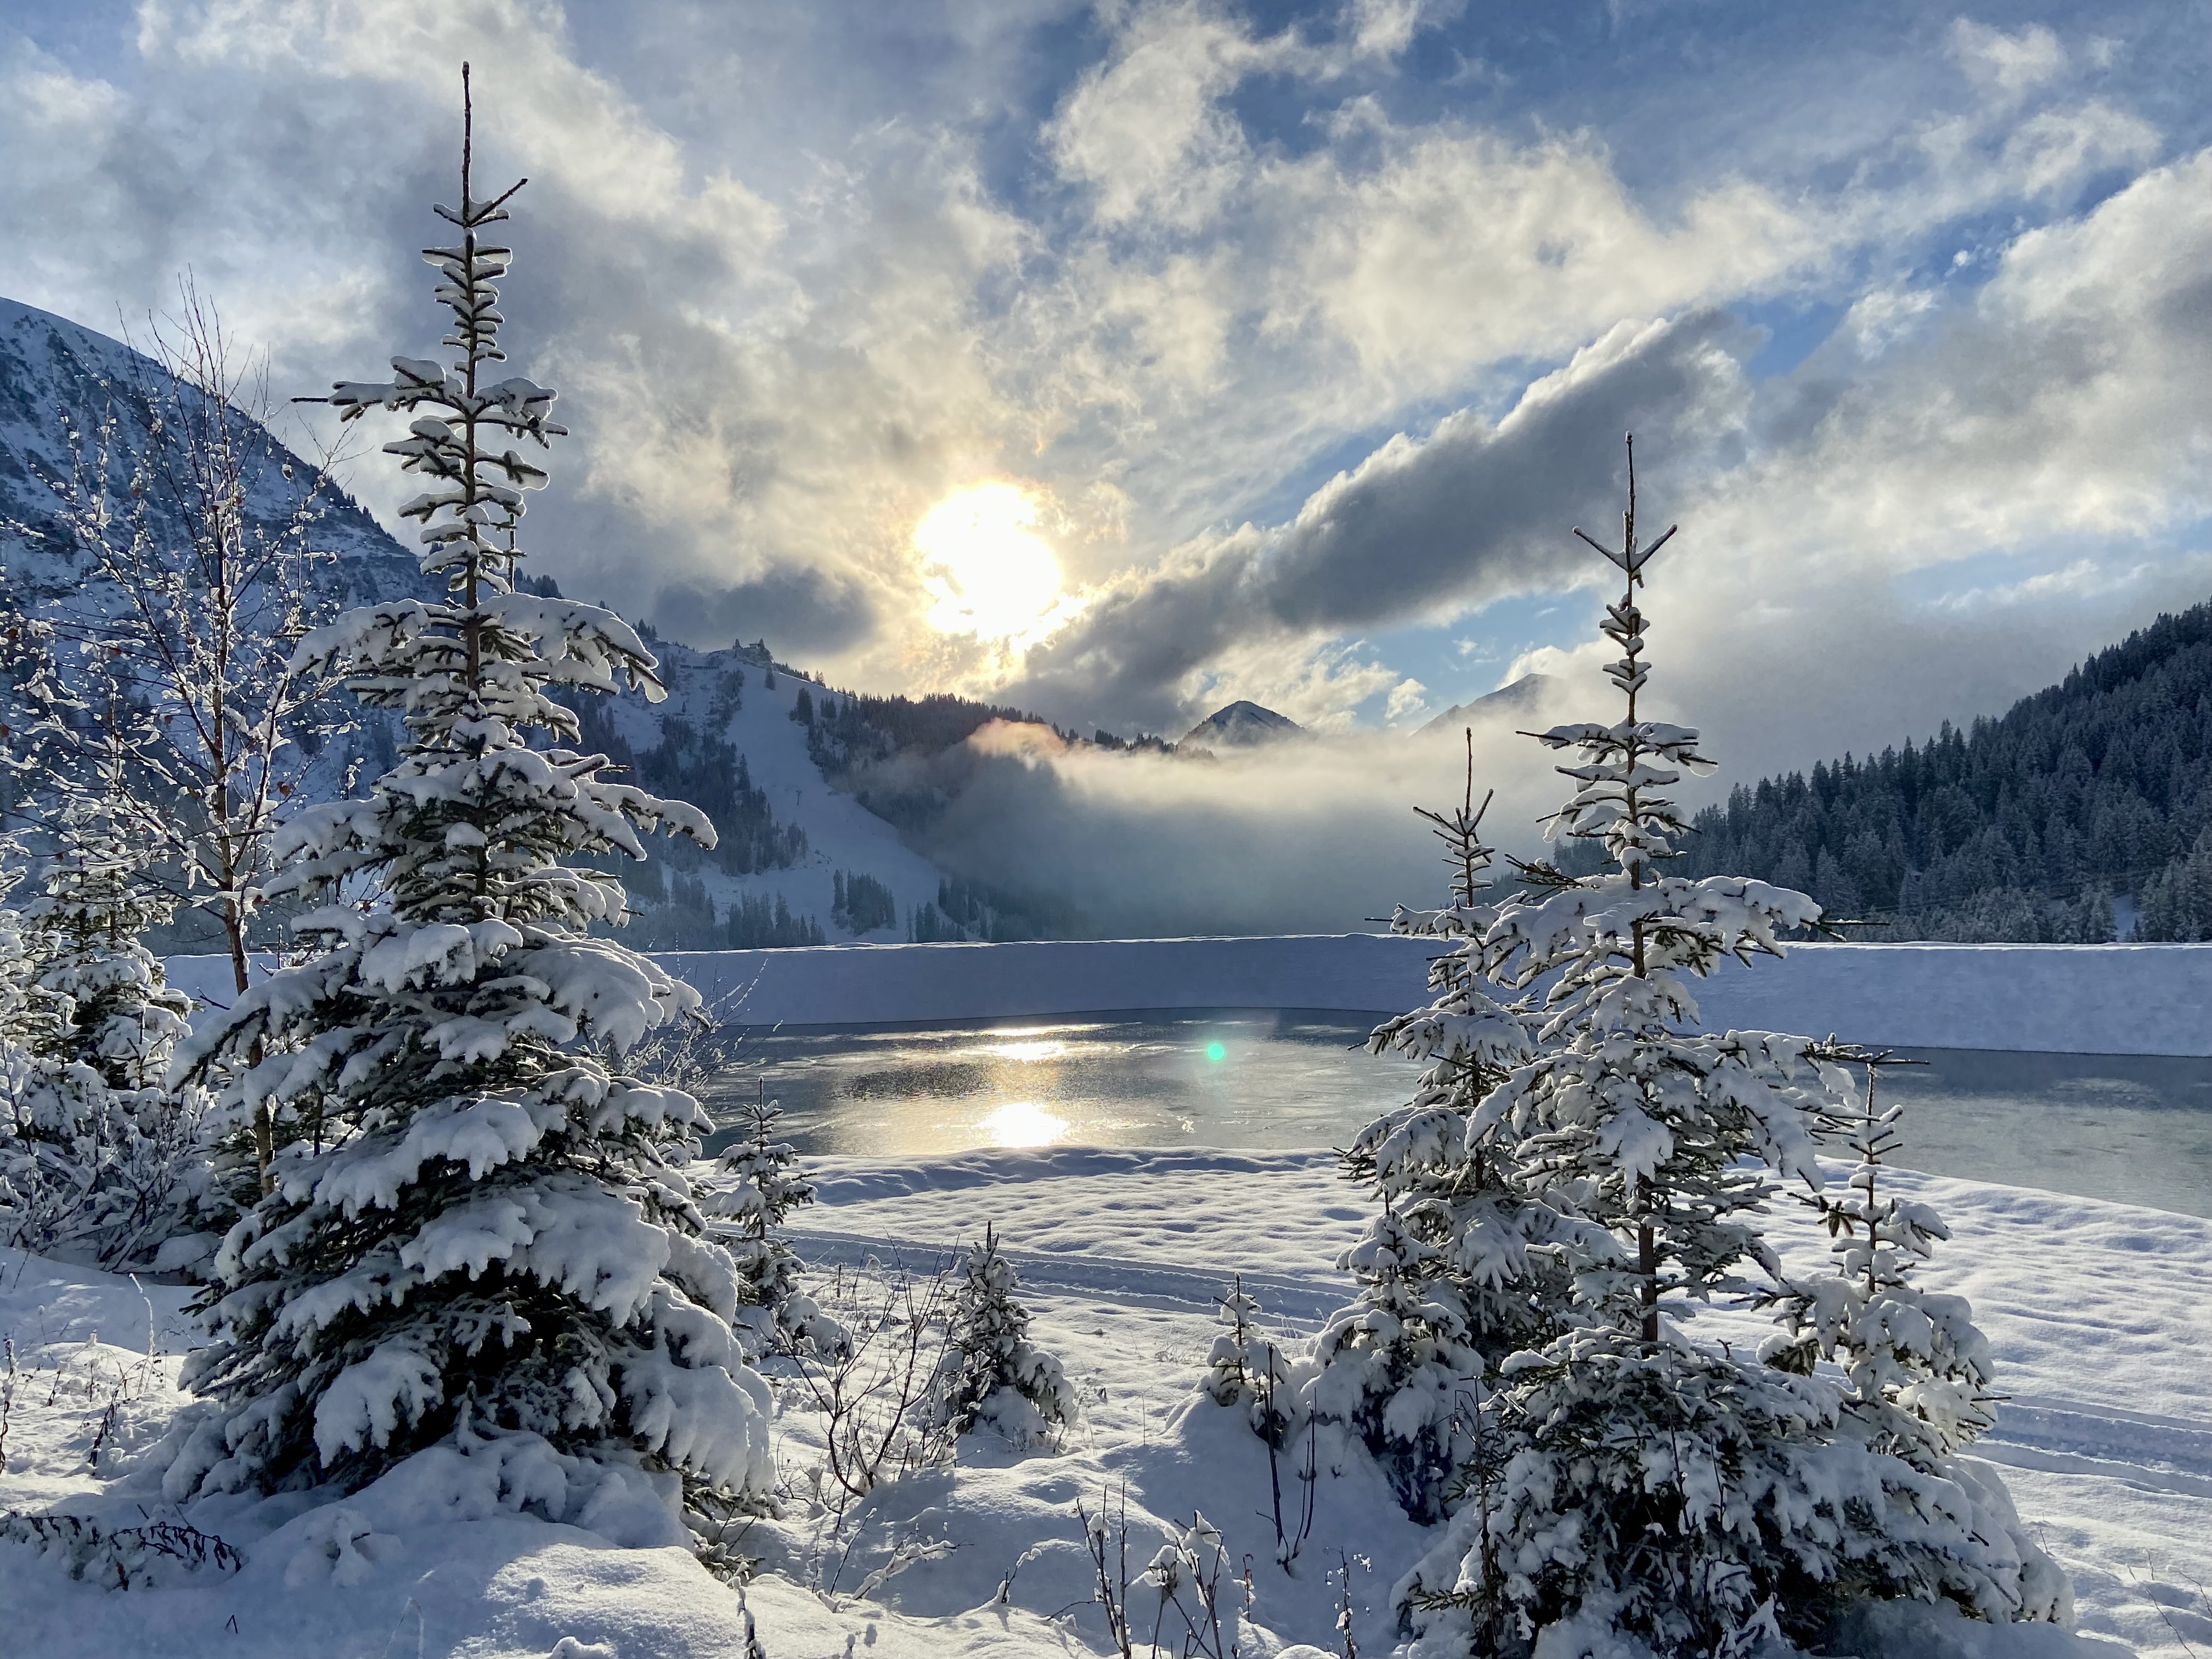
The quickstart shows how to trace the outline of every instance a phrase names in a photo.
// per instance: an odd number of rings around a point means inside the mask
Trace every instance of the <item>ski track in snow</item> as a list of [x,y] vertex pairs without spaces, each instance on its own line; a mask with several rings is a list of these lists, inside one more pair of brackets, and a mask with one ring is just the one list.
[[[2142,1652],[2182,1654],[2212,1631],[2212,1606],[2194,1586],[2212,1579],[2212,1371],[2200,1357],[2212,1351],[2212,1221],[2040,1191],[1983,1185],[1897,1170],[1890,1182],[1937,1207],[1954,1232],[1921,1275],[1927,1286],[1967,1294],[2000,1358],[1998,1422],[1975,1450],[2002,1470],[2023,1513],[2075,1577],[2084,1631],[2130,1642]],[[1080,1316],[1210,1312],[1236,1273],[1289,1344],[1306,1336],[1348,1298],[1334,1259],[1357,1237],[1372,1208],[1337,1176],[1332,1153],[1048,1150],[977,1152],[918,1167],[822,1159],[820,1206],[793,1218],[793,1243],[816,1265],[854,1267],[872,1258],[925,1267],[951,1255],[988,1219],[1000,1226],[1027,1290],[1043,1305],[1069,1303]],[[1790,1273],[1826,1271],[1826,1242],[1782,1200],[1771,1230]],[[1693,1322],[1699,1334],[1753,1341],[1771,1326],[1745,1310],[1717,1310]]]
[[[2130,1412],[2106,1403],[2052,1395],[2006,1395],[1996,1426],[1978,1443],[1978,1453],[1990,1462],[2023,1468],[2124,1479],[2145,1487],[2212,1499],[2212,1420]],[[1115,1258],[1086,1252],[1079,1256],[1009,1249],[1024,1290],[1164,1311],[1212,1313],[1228,1285],[1230,1270]],[[965,1244],[837,1231],[794,1224],[789,1237],[810,1267],[817,1270],[881,1266],[930,1273],[964,1259]],[[1310,1338],[1347,1298],[1346,1281],[1248,1267],[1236,1270],[1243,1288],[1265,1309],[1268,1324],[1290,1340]]]

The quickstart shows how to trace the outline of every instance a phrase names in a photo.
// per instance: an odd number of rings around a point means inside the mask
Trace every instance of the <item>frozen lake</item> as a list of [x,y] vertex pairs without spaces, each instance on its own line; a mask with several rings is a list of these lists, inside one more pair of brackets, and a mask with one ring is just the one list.
[[[1279,1149],[1341,1144],[1380,1109],[1404,1100],[1416,1066],[1364,1052],[1372,1018],[1314,1011],[1243,1012],[1003,1021],[984,1025],[811,1030],[748,1035],[736,1052],[737,1067],[706,1097],[720,1108],[762,1085],[785,1106],[785,1134],[805,1152],[894,1158],[1000,1146],[1075,1145]],[[1899,1163],[1930,1172],[2212,1216],[2212,1060],[1919,1049],[1926,1066],[1887,1071],[1888,1086],[1910,1103]]]

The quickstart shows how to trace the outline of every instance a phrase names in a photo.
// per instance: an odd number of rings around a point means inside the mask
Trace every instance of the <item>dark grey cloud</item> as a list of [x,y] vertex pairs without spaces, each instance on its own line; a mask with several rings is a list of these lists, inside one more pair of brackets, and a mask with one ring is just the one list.
[[1103,599],[1060,635],[1032,650],[1015,699],[1072,717],[1164,726],[1187,714],[1182,683],[1231,650],[1268,640],[1366,630],[1576,580],[1589,561],[1568,530],[1577,521],[1601,526],[1617,506],[1624,431],[1638,430],[1649,453],[1710,466],[1738,429],[1745,393],[1740,358],[1750,337],[1724,313],[1705,312],[1638,330],[1626,326],[1533,388],[1497,423],[1465,411],[1446,418],[1425,441],[1395,438],[1314,494],[1291,523],[1267,532],[1249,526]]
[[679,581],[663,586],[651,605],[650,620],[661,633],[709,648],[738,639],[763,639],[781,654],[839,651],[866,637],[876,625],[876,608],[866,591],[817,569],[775,567],[757,578],[719,587],[702,581]]

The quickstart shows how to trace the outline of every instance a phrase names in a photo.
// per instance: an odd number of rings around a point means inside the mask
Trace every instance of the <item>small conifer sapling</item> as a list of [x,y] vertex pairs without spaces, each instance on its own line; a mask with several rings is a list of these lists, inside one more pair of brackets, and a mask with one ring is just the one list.
[[1030,1341],[1030,1314],[1015,1297],[1019,1284],[1013,1265],[1001,1252],[994,1228],[988,1224],[984,1237],[970,1248],[963,1281],[955,1289],[945,1352],[934,1387],[938,1419],[962,1435],[988,1425],[1018,1448],[1042,1443],[1075,1419],[1079,1401],[1060,1362]]
[[1410,1515],[1426,1522],[1442,1519],[1497,1367],[1508,1354],[1543,1341],[1553,1331],[1547,1306],[1567,1296],[1558,1238],[1565,1224],[1526,1180],[1510,1141],[1494,1125],[1477,1134],[1471,1127],[1480,1102],[1534,1049],[1528,1015],[1491,995],[1479,946],[1497,911],[1483,902],[1494,851],[1480,828],[1490,799],[1474,804],[1472,730],[1463,803],[1448,814],[1415,809],[1445,845],[1452,902],[1438,911],[1396,910],[1391,931],[1440,941],[1428,974],[1432,1000],[1376,1028],[1370,1049],[1426,1062],[1411,1101],[1365,1125],[1343,1154],[1344,1174],[1383,1202],[1382,1211],[1338,1263],[1359,1285],[1353,1303],[1331,1317],[1315,1342],[1304,1403],[1319,1418],[1347,1425],[1376,1455]]

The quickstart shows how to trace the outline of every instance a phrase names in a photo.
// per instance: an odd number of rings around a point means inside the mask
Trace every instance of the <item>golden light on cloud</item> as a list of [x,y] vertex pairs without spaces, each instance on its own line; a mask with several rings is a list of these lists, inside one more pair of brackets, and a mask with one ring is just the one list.
[[1008,640],[1032,628],[1051,611],[1060,596],[1061,574],[1058,558],[1034,529],[1038,516],[1036,502],[1029,493],[1009,483],[988,482],[957,489],[931,507],[915,527],[912,544],[923,561],[926,589],[933,601],[926,620],[941,633],[970,635],[990,640]]

